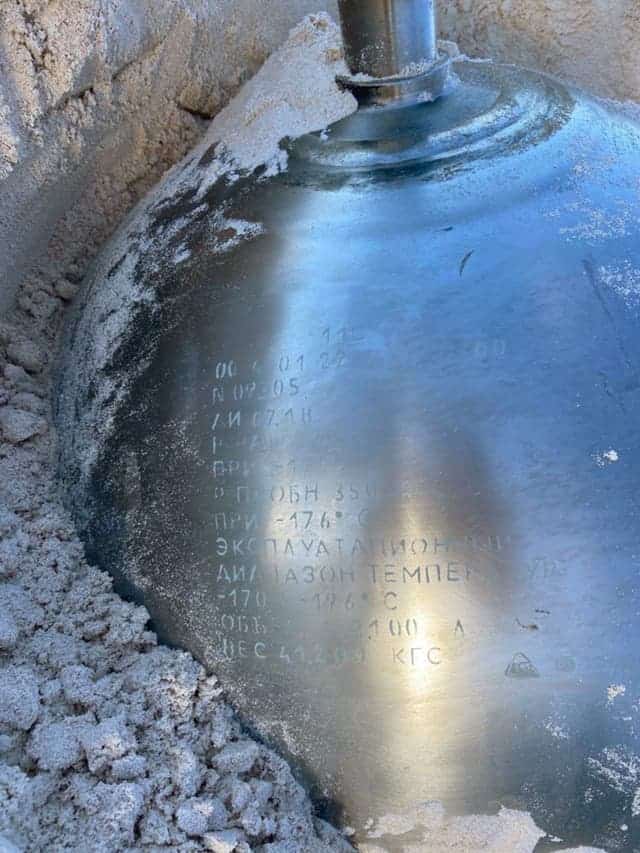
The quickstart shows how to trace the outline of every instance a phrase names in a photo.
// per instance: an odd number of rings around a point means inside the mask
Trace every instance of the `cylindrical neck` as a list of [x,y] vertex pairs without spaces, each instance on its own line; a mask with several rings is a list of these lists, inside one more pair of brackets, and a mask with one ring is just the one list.
[[414,75],[437,60],[436,30],[434,0],[338,0],[345,50],[346,61],[352,75],[362,75],[375,78],[404,77]]

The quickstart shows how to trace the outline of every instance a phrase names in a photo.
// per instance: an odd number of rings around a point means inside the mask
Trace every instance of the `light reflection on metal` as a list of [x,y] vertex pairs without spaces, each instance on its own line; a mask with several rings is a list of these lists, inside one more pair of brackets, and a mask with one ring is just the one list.
[[339,0],[339,6],[346,60],[352,74],[372,77],[383,78],[408,75],[417,68],[433,63],[437,57],[436,34],[436,16],[434,0]]
[[[640,213],[637,192],[638,129],[541,76],[486,64],[458,63],[459,85],[434,104],[364,112],[292,146],[287,174],[222,188],[230,218],[264,223],[264,233],[220,257],[206,248],[207,218],[195,223],[187,244],[199,250],[177,268],[161,254],[162,276],[140,267],[141,284],[158,292],[158,307],[148,328],[133,323],[109,379],[120,388],[145,336],[151,360],[115,413],[115,431],[95,462],[88,492],[74,490],[73,429],[63,433],[63,460],[75,513],[91,558],[115,571],[120,588],[147,605],[162,639],[190,649],[217,674],[247,725],[287,755],[325,815],[355,828],[362,841],[385,814],[410,814],[425,800],[439,800],[456,813],[491,811],[502,801],[529,811],[544,829],[572,844],[602,843],[622,821],[627,795],[601,786],[587,759],[614,743],[638,751],[636,730],[606,709],[606,689],[614,680],[638,696],[638,540],[637,485],[640,472],[637,306],[606,284],[605,272],[640,266]],[[91,391],[62,381],[61,396],[79,424],[91,404]],[[163,222],[180,219],[190,203],[187,195],[162,208]],[[68,358],[86,358],[91,337],[72,340]],[[408,838],[386,835],[375,844],[400,851]],[[554,740],[548,722],[560,719],[570,737]],[[89,305],[104,282],[96,279],[86,291]],[[127,485],[136,468],[136,501]],[[605,465],[611,447],[620,461]]]
[[404,103],[419,103],[437,100],[451,84],[450,65],[452,57],[451,46],[443,44],[439,51],[436,36],[436,12],[433,0],[339,0],[340,13],[346,60],[351,76],[339,78],[339,82],[353,91],[362,108]]

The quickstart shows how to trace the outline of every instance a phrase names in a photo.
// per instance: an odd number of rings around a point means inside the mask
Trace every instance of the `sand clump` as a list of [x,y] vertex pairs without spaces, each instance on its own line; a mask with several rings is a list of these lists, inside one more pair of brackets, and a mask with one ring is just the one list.
[[279,145],[284,136],[295,139],[309,132],[320,131],[357,110],[357,102],[351,93],[336,85],[336,77],[349,73],[343,58],[340,30],[326,13],[319,13],[308,17],[290,33],[288,41],[268,59],[255,77],[246,84],[235,99],[214,118],[202,144],[204,148],[213,143],[218,143],[220,156],[223,152],[237,170],[252,171],[263,164],[267,166],[268,175],[286,166],[286,153]]
[[[161,647],[147,627],[148,615],[144,609],[125,602],[113,593],[110,577],[86,564],[82,547],[60,502],[51,461],[52,431],[38,429],[26,439],[0,420],[0,745],[0,834],[18,850],[117,851],[147,849],[238,851],[254,849],[272,852],[346,850],[341,837],[313,819],[308,799],[280,757],[246,737],[223,698],[221,685],[187,654]],[[19,334],[4,326],[0,362],[0,411],[28,414],[38,400],[39,416],[46,424],[48,381],[45,363],[30,362],[30,373],[8,359],[10,344],[21,344]]]

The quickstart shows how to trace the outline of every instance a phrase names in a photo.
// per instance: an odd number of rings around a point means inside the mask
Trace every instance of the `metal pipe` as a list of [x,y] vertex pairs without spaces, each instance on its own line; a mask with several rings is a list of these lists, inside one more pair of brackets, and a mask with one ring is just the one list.
[[437,60],[437,50],[435,0],[338,0],[345,51],[346,61],[352,74],[376,78],[403,77],[418,73]]

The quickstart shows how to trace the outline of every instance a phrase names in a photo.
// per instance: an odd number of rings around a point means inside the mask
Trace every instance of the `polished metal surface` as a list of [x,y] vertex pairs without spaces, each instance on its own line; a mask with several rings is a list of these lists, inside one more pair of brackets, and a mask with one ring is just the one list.
[[352,74],[375,78],[404,77],[423,69],[437,59],[436,32],[436,21],[434,0],[338,0],[347,64]]
[[[173,224],[165,251],[139,262],[135,276],[159,301],[152,315],[132,301],[130,330],[108,369],[113,388],[125,387],[128,373],[139,377],[117,404],[107,444],[98,446],[87,486],[80,489],[73,440],[92,408],[91,376],[75,384],[63,374],[59,404],[64,420],[62,467],[90,558],[115,572],[120,591],[147,605],[162,639],[194,651],[220,678],[247,726],[288,756],[324,814],[389,851],[421,839],[420,823],[381,821],[387,815],[411,815],[424,800],[440,800],[453,813],[492,812],[501,804],[528,810],[551,837],[628,853],[637,848],[639,831],[633,805],[638,785],[639,608],[640,340],[632,283],[640,268],[639,128],[540,76],[485,64],[458,64],[459,87],[432,105],[355,115],[324,137],[312,136],[292,146],[287,174],[219,188],[205,200],[212,212],[224,197],[228,218],[263,223],[264,233],[221,256],[212,248],[210,212],[180,232],[179,222],[195,205],[189,194],[163,203],[156,221]],[[92,363],[92,330],[82,322],[105,282],[98,276],[90,285],[67,353],[68,364]],[[174,265],[176,244],[188,246],[191,259]],[[626,686],[612,703],[609,686]]]
[[350,89],[358,101],[360,108],[398,105],[402,106],[434,101],[455,84],[450,74],[453,49],[444,44],[435,61],[417,73],[407,75],[384,78],[368,78],[344,76],[338,78],[338,82],[346,88]]

